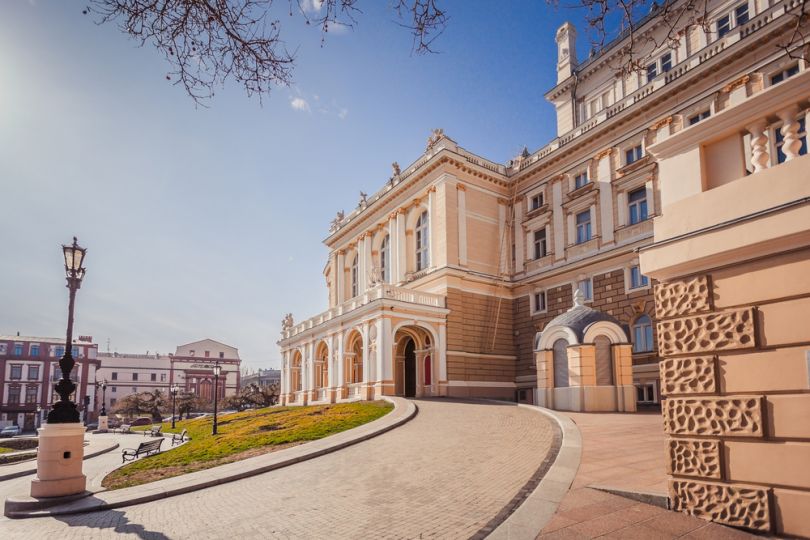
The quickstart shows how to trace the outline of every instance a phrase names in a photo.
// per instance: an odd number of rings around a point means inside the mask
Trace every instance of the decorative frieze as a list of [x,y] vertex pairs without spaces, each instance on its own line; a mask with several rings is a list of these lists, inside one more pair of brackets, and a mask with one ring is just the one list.
[[677,358],[664,360],[660,363],[661,385],[661,394],[668,396],[683,394],[709,394],[717,392],[717,384],[714,357],[707,356],[703,357]]
[[723,524],[761,531],[771,531],[769,500],[767,489],[752,486],[732,485],[694,481],[670,480],[670,496],[674,510],[684,512]]
[[754,308],[747,308],[738,310],[714,313],[658,322],[658,336],[660,352],[664,356],[750,348],[756,346],[754,323]]
[[692,476],[716,479],[721,479],[722,475],[720,461],[720,442],[712,440],[670,439],[668,443],[669,460],[667,462],[668,473],[687,476]]
[[669,398],[663,401],[662,409],[665,432],[671,435],[732,436],[763,437],[762,405],[760,397],[706,397],[704,398]]
[[711,293],[708,276],[704,275],[665,283],[657,283],[654,290],[656,309],[656,315],[658,319],[688,315],[710,311],[712,306],[711,299]]

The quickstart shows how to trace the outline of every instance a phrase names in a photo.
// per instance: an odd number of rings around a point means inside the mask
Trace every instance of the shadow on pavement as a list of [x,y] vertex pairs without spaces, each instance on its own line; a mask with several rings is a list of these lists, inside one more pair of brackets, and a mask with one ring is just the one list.
[[[58,515],[53,518],[64,523],[70,527],[83,527],[90,529],[99,529],[99,537],[102,531],[107,530],[122,534],[133,534],[144,540],[169,540],[168,536],[160,532],[147,530],[143,525],[130,522],[124,511],[118,510],[103,510],[105,511],[68,515]],[[96,536],[89,530],[82,537],[91,537]]]

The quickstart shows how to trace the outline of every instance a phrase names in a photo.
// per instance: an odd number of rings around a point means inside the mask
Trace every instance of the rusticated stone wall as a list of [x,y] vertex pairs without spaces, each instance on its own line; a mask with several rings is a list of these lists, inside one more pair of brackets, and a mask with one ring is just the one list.
[[[663,418],[667,441],[669,488],[672,508],[728,525],[763,532],[810,538],[810,473],[804,473],[810,461],[810,351],[810,331],[804,331],[810,300],[810,291],[803,291],[801,283],[790,284],[797,295],[772,294],[767,289],[771,284],[784,288],[783,282],[761,278],[779,275],[779,261],[773,260],[770,269],[762,263],[750,263],[750,270],[744,265],[655,285],[658,342],[664,360],[660,364]],[[749,278],[748,290],[740,291],[741,276],[761,270],[760,279]],[[807,354],[805,377],[796,377]],[[810,267],[810,252],[802,257]]]

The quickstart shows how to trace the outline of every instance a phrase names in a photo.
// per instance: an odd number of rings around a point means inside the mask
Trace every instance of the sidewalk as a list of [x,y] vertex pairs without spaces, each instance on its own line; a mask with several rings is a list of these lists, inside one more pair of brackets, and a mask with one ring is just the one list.
[[539,539],[569,539],[610,538],[654,540],[659,539],[666,540],[678,538],[699,539],[749,539],[757,537],[742,531],[726,527],[697,518],[594,489],[590,486],[642,493],[655,497],[666,496],[665,439],[660,415],[651,413],[620,414],[616,413],[570,413],[558,412],[574,421],[580,430],[582,441],[581,463],[570,490],[563,499],[554,516],[541,532]]

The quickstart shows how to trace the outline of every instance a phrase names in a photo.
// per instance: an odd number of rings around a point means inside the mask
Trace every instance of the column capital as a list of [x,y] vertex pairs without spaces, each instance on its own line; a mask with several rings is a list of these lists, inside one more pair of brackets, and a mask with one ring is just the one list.
[[459,183],[456,184],[456,189],[460,191],[466,191],[466,189],[467,189],[465,184],[459,182]]
[[428,188],[427,193],[432,193],[436,192],[436,187],[437,186],[433,185]]
[[750,79],[750,75],[745,75],[729,83],[723,87],[721,91],[725,93],[728,93],[739,87],[740,87],[748,83]]
[[649,129],[654,131],[659,129],[664,126],[672,123],[674,119],[672,115],[667,117],[659,120],[655,122],[651,125]]
[[610,156],[614,151],[614,147],[609,147],[600,151],[596,154],[594,155],[593,160],[598,161],[605,157]]

